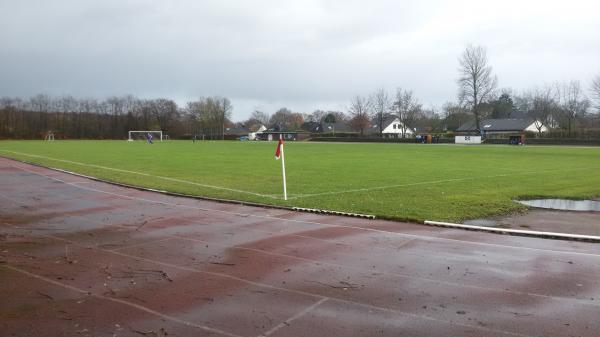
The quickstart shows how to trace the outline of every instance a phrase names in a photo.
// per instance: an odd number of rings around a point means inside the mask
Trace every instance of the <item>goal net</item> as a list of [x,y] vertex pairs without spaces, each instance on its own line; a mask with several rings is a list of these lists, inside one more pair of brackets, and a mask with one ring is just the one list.
[[147,138],[147,134],[153,135],[152,136],[153,140],[158,140],[162,141],[163,139],[163,135],[162,131],[152,131],[133,130],[128,132],[128,141],[141,140],[146,140]]

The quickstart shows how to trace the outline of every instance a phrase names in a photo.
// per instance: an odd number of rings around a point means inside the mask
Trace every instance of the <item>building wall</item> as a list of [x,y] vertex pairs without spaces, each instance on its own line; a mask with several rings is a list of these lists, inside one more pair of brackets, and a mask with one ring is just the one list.
[[481,144],[481,136],[455,136],[455,143],[458,144]]
[[[402,134],[402,124],[399,119],[396,119],[383,130],[383,134]],[[405,132],[406,135],[411,135],[415,132],[409,128],[407,128]]]
[[[538,130],[535,125],[535,123],[533,123],[525,129],[525,131],[538,132]],[[547,132],[548,130],[546,126],[542,126],[541,130],[542,134],[543,132]]]

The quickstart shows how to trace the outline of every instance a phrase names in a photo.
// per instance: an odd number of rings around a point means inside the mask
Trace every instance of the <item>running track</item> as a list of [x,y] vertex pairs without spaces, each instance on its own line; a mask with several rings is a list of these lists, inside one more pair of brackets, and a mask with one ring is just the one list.
[[112,185],[0,158],[0,336],[375,336],[600,336],[600,248],[598,244],[516,237],[423,226],[414,224],[320,215],[180,198]]

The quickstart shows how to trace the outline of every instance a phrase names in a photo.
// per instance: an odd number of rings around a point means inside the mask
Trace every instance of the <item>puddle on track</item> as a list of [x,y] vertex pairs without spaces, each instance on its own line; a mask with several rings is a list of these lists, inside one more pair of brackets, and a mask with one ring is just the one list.
[[577,200],[555,199],[538,199],[534,200],[518,200],[517,202],[524,205],[531,207],[547,209],[559,210],[574,211],[593,211],[600,212],[600,201],[590,200]]

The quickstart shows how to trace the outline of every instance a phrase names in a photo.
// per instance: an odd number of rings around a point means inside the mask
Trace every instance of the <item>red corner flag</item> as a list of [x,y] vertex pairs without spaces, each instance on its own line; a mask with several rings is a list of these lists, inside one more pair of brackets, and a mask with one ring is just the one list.
[[287,200],[286,175],[285,177],[285,158],[283,146],[284,144],[283,138],[280,134],[280,138],[276,149],[275,155],[275,159],[277,160],[281,158],[282,168],[283,188],[284,196],[284,200]]
[[276,160],[280,159],[281,155],[281,152],[283,144],[283,139],[280,138],[277,146],[275,154],[275,158]]

